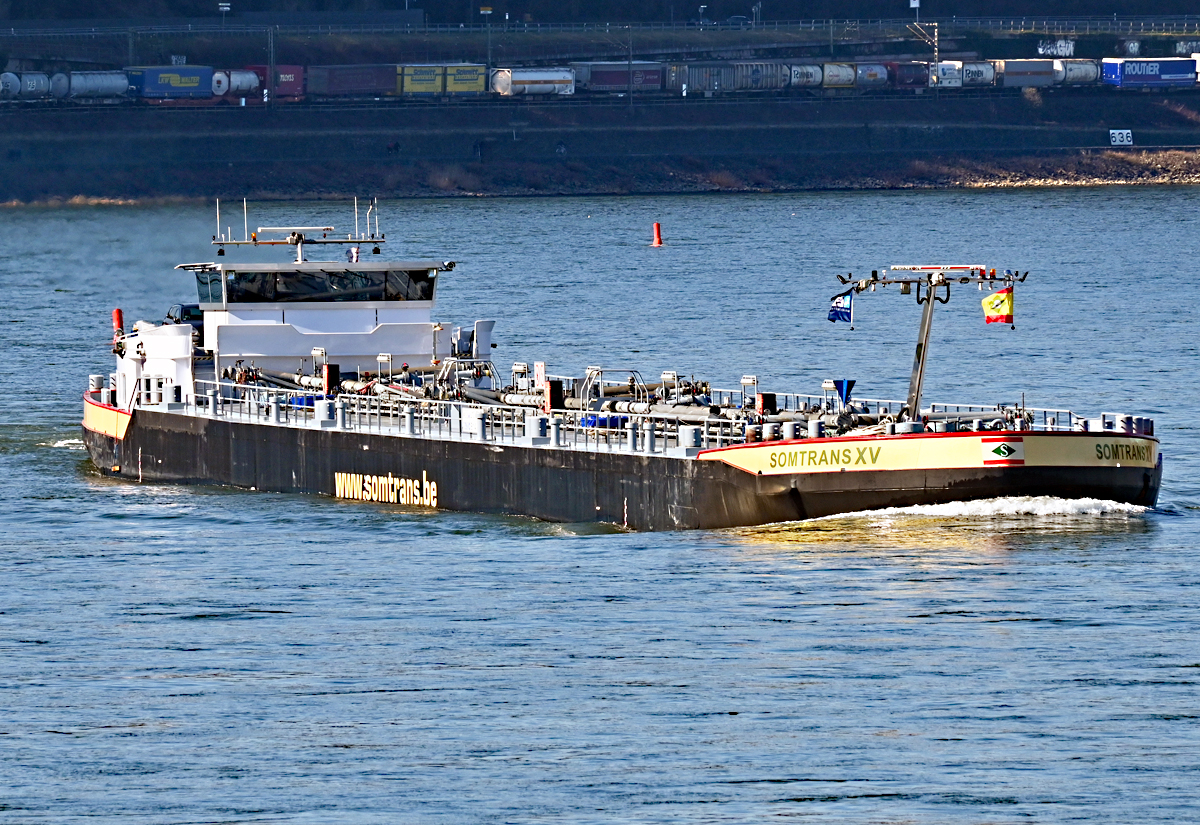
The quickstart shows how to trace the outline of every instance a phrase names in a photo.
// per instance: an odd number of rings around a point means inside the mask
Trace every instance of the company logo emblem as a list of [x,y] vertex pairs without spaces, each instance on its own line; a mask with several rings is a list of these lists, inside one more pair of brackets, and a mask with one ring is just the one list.
[[160,75],[160,82],[174,88],[188,88],[199,87],[200,80],[198,75],[182,76],[178,74],[168,73]]
[[981,438],[982,462],[985,466],[994,465],[1011,466],[1024,464],[1024,444],[1023,437],[1017,436],[995,436]]

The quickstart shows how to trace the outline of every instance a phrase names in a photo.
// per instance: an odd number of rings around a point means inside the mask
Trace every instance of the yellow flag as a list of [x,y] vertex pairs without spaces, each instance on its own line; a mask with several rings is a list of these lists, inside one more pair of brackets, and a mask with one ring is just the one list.
[[1012,287],[1007,287],[984,298],[982,302],[986,323],[1003,323],[1012,324],[1014,313],[1014,295]]

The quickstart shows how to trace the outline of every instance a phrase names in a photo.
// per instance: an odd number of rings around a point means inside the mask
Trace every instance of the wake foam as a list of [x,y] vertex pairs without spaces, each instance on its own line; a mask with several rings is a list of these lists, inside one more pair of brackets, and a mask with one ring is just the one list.
[[43,443],[38,446],[47,446],[53,448],[76,450],[85,450],[85,443],[80,439],[63,439],[49,444]]
[[1093,498],[1073,499],[1024,496],[997,498],[929,505],[917,505],[847,513],[818,518],[812,521],[861,517],[902,516],[975,519],[1020,516],[1044,517],[1053,516],[1074,516],[1139,515],[1145,513],[1148,507]]

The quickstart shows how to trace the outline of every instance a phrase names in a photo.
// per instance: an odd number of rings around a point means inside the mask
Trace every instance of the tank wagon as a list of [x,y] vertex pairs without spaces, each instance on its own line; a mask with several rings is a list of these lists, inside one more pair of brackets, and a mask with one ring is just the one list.
[[1149,91],[1197,88],[1197,56],[1174,58],[1037,59],[922,62],[918,61],[718,60],[674,62],[582,61],[559,67],[487,66],[468,63],[333,65],[323,66],[275,65],[273,78],[270,67],[261,64],[235,68],[196,66],[132,66],[118,71],[57,73],[33,72],[0,72],[0,101],[13,105],[34,101],[107,102],[202,105],[279,103],[361,100],[397,102],[420,99],[599,96],[632,92],[661,96],[794,95],[918,94],[934,89],[952,94],[983,90],[1063,87]]

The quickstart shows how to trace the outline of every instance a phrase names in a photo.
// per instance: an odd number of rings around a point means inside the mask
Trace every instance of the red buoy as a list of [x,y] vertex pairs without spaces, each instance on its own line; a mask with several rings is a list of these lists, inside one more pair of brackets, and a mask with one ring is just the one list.
[[661,233],[660,224],[656,221],[653,225],[653,240],[652,247],[661,247],[663,244]]

